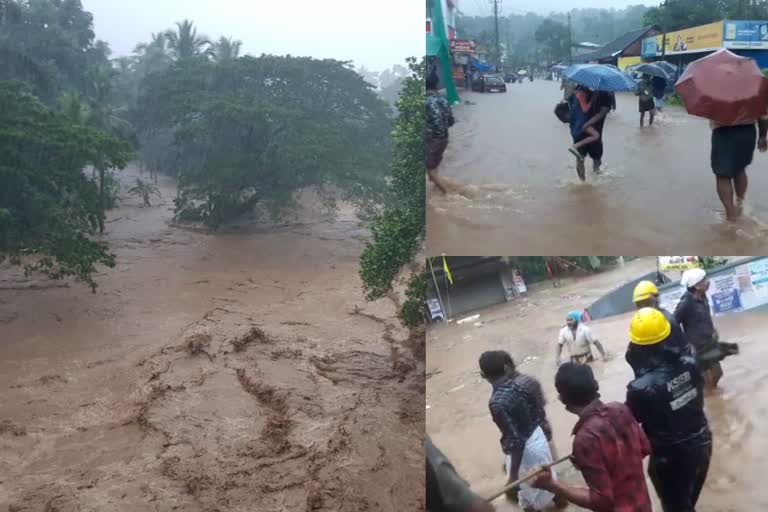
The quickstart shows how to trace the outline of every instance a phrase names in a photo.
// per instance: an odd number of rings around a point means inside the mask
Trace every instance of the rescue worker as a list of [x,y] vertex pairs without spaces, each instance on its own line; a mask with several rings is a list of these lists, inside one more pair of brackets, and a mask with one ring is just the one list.
[[566,326],[562,328],[559,334],[556,356],[556,366],[560,366],[563,346],[567,346],[571,362],[580,363],[587,363],[594,360],[591,349],[592,344],[596,347],[602,356],[603,360],[607,359],[606,353],[601,343],[594,336],[590,328],[582,323],[582,314],[577,311],[570,311],[566,317]]
[[636,312],[631,322],[629,334],[635,349],[628,359],[636,378],[628,384],[626,403],[649,438],[651,449],[648,471],[665,512],[695,512],[695,507],[707,476],[712,452],[712,436],[704,410],[703,383],[702,377],[693,358],[680,352],[670,340],[672,326],[663,313],[653,308],[646,307]]
[[[693,353],[688,339],[672,313],[660,307],[659,300],[659,292],[656,284],[649,280],[645,280],[639,282],[634,289],[633,294],[633,302],[638,310],[646,307],[650,307],[659,310],[671,324],[672,328],[672,332],[668,342],[680,349],[684,353],[690,355]],[[629,345],[631,350],[632,344]]]
[[707,291],[710,287],[706,272],[702,269],[696,268],[685,271],[681,279],[681,283],[687,290],[680,300],[674,313],[675,319],[682,327],[694,350],[697,362],[703,375],[706,386],[711,389],[716,388],[723,374],[720,362],[725,357],[738,353],[738,344],[722,343],[713,323]]

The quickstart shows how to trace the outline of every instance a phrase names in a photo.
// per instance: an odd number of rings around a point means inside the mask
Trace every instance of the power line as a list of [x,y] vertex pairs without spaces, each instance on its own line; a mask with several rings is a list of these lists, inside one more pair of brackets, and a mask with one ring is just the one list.
[[497,69],[501,69],[501,57],[499,35],[499,21],[498,17],[499,13],[499,6],[502,0],[489,0],[493,5],[494,11],[495,33],[496,62]]

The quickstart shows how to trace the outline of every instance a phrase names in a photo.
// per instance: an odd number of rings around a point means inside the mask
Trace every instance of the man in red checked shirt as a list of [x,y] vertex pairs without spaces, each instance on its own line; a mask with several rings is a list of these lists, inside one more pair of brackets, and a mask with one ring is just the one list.
[[531,481],[531,486],[547,490],[579,506],[598,512],[653,512],[643,469],[643,459],[651,453],[649,441],[627,406],[616,402],[605,404],[599,399],[599,385],[595,379],[590,366],[567,362],[558,369],[555,384],[561,401],[568,411],[580,417],[573,430],[574,436],[572,458],[574,466],[581,471],[589,489],[573,487],[552,478],[550,468],[541,468],[538,475]]

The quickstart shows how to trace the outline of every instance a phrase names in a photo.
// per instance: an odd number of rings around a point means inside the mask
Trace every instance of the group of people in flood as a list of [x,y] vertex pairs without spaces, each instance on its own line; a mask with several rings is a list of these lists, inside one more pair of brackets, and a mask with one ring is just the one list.
[[[527,512],[540,511],[552,506],[564,508],[568,502],[593,511],[652,512],[651,499],[643,468],[644,458],[650,456],[647,473],[665,512],[694,512],[708,473],[712,451],[712,435],[704,409],[705,389],[716,387],[723,374],[720,360],[739,351],[737,346],[720,341],[712,319],[707,291],[710,285],[705,270],[692,268],[684,273],[680,283],[686,289],[673,313],[660,308],[659,289],[651,281],[642,281],[634,288],[633,301],[637,309],[631,320],[625,358],[635,377],[628,383],[625,402],[604,403],[600,398],[600,386],[590,366],[593,345],[606,359],[606,352],[579,312],[570,312],[558,338],[556,357],[558,367],[554,380],[560,403],[578,418],[572,432],[573,444],[569,459],[582,474],[587,487],[573,486],[557,478],[551,426],[546,416],[544,395],[539,381],[518,371],[511,355],[504,351],[486,351],[478,358],[481,375],[492,386],[489,408],[492,419],[499,428],[508,484],[505,496]],[[432,511],[493,511],[493,503],[476,495],[428,439],[427,462],[427,510]],[[570,359],[560,364],[564,347]],[[523,483],[516,484],[521,475],[528,476]]]

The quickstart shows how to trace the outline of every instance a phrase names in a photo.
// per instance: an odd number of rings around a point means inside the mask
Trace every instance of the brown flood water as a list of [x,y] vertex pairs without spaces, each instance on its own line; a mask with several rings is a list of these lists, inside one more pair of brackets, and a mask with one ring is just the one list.
[[[576,420],[557,400],[554,388],[554,360],[557,335],[567,311],[588,305],[592,300],[636,277],[655,268],[654,259],[642,259],[607,273],[570,282],[563,287],[536,286],[526,299],[479,311],[481,326],[446,324],[430,330],[427,336],[427,372],[429,376],[427,382],[427,430],[477,492],[488,494],[502,487],[506,481],[502,472],[498,430],[486,409],[491,387],[480,378],[476,360],[484,350],[503,349],[511,353],[522,372],[534,375],[541,381],[548,399],[547,413],[552,423],[558,454],[570,453],[571,441],[570,432]],[[768,509],[768,488],[763,481],[768,469],[768,460],[765,456],[768,445],[768,349],[763,334],[768,327],[768,312],[756,311],[717,317],[715,321],[723,339],[740,343],[742,353],[723,361],[724,374],[720,390],[706,399],[706,410],[714,435],[714,453],[707,482],[697,508],[701,512],[731,512]],[[631,314],[596,321],[591,324],[598,338],[615,357],[607,362],[597,361],[593,366],[604,401],[624,401],[626,385],[632,378],[632,371],[623,358],[628,339],[627,332]],[[583,484],[579,473],[566,462],[561,468],[559,476],[572,483]],[[517,510],[501,498],[494,503],[499,511]],[[661,511],[651,483],[647,480],[656,511]],[[582,510],[571,505],[569,509]]]
[[[247,226],[214,235],[171,225],[173,184],[162,180],[162,204],[144,209],[131,197],[110,214],[107,236],[118,258],[118,267],[101,273],[96,295],[82,285],[29,280],[7,268],[0,269],[0,507],[12,511],[255,511],[378,511],[423,510],[423,337],[412,340],[395,319],[392,302],[365,303],[357,275],[357,260],[366,231],[358,219],[345,209],[336,219],[325,218],[310,208],[296,221],[277,228]],[[134,180],[135,169],[121,173],[126,184]]]
[[509,85],[507,94],[463,93],[462,99],[472,102],[454,108],[457,119],[440,173],[454,185],[454,192],[445,196],[428,186],[428,246],[431,254],[467,254],[467,247],[474,247],[473,255],[606,254],[658,254],[667,252],[669,247],[682,247],[695,254],[764,254],[768,244],[768,155],[757,153],[748,173],[751,179],[744,219],[734,225],[723,221],[722,206],[716,196],[709,158],[711,133],[707,121],[689,116],[681,108],[668,107],[651,128],[640,129],[637,100],[632,94],[619,94],[617,110],[608,116],[604,134],[605,149],[603,173],[595,177],[588,160],[588,182],[580,183],[576,175],[574,158],[566,151],[571,143],[568,127],[557,120],[552,111],[562,96],[558,82],[538,81]]

